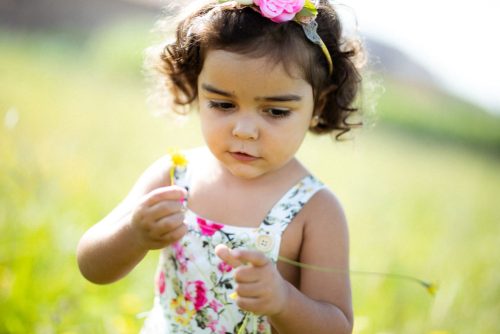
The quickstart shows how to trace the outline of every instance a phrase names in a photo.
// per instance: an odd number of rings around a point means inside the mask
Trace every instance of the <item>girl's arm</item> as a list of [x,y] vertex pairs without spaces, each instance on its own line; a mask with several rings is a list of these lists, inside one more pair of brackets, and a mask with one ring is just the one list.
[[217,255],[234,267],[238,267],[234,273],[237,284],[236,290],[238,294],[236,302],[242,309],[259,314],[266,314],[276,332],[289,334],[298,333],[333,333],[340,334],[352,332],[353,323],[350,282],[348,272],[348,236],[346,220],[340,205],[333,195],[327,191],[321,191],[309,201],[299,214],[306,220],[303,226],[302,244],[299,261],[303,263],[339,269],[340,273],[327,273],[306,269],[301,269],[299,289],[282,278],[274,265],[261,252],[246,250],[230,250],[221,244],[216,251]]
[[321,191],[303,208],[306,218],[303,233],[303,241],[299,261],[303,263],[338,269],[339,273],[328,273],[320,272],[310,269],[301,269],[300,278],[300,291],[286,281],[287,299],[286,306],[282,312],[270,317],[271,324],[281,333],[352,333],[353,319],[349,273],[349,239],[346,219],[340,203],[330,191]]
[[100,284],[110,283],[119,279],[127,274],[142,260],[149,250],[162,248],[181,238],[185,234],[186,230],[183,219],[181,199],[186,196],[186,191],[180,187],[170,186],[168,172],[171,165],[170,157],[164,157],[153,164],[144,172],[125,199],[109,214],[101,221],[89,229],[80,240],[77,251],[77,259],[82,275],[90,281]]

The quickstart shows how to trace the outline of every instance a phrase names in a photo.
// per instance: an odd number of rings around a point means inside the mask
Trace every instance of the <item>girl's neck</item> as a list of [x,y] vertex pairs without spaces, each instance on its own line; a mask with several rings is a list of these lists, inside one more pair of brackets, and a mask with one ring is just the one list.
[[298,160],[293,159],[280,169],[252,179],[245,179],[234,175],[221,164],[208,150],[204,150],[197,157],[192,165],[191,183],[189,199],[189,209],[204,218],[229,225],[251,227],[258,227],[274,204],[294,185],[308,173]]

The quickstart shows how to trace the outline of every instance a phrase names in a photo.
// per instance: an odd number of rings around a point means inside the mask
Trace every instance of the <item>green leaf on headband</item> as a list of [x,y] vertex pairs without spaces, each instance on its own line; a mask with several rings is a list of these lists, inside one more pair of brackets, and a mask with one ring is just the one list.
[[305,0],[304,6],[302,10],[306,9],[307,10],[313,15],[316,16],[318,12],[316,6],[315,8],[315,4],[310,0]]
[[311,0],[305,0],[304,6],[301,11],[298,12],[295,17],[295,20],[301,23],[307,23],[311,20],[312,20],[316,17],[318,12],[317,9],[314,4]]

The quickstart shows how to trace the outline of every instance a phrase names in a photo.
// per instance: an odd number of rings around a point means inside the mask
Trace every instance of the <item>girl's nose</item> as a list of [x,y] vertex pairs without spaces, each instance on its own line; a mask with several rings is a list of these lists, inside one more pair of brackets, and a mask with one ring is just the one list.
[[255,121],[247,117],[238,119],[233,128],[232,135],[240,139],[247,140],[256,140],[259,135],[258,127]]

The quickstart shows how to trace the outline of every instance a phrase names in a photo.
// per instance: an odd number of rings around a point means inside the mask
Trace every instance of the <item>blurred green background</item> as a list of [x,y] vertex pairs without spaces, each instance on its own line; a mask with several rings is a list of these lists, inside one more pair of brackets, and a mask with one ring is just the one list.
[[[153,18],[120,21],[90,31],[44,30],[0,28],[0,333],[137,333],[143,321],[139,315],[152,307],[153,278],[158,252],[153,252],[126,278],[112,285],[97,286],[85,281],[78,271],[75,256],[76,244],[85,230],[104,216],[121,200],[144,168],[171,147],[189,148],[202,144],[195,115],[184,125],[176,124],[172,119],[153,116],[146,103],[149,89],[141,70],[144,48],[151,43]],[[375,73],[371,77],[385,90],[377,99],[366,98],[367,126],[354,134],[352,141],[336,142],[328,137],[309,136],[298,154],[306,165],[335,191],[343,203],[350,223],[352,269],[408,274],[439,283],[439,291],[434,298],[415,283],[386,278],[352,275],[356,324],[354,333],[499,333],[500,295],[500,211],[499,207],[500,173],[500,120],[472,105],[434,89],[407,84]]]

